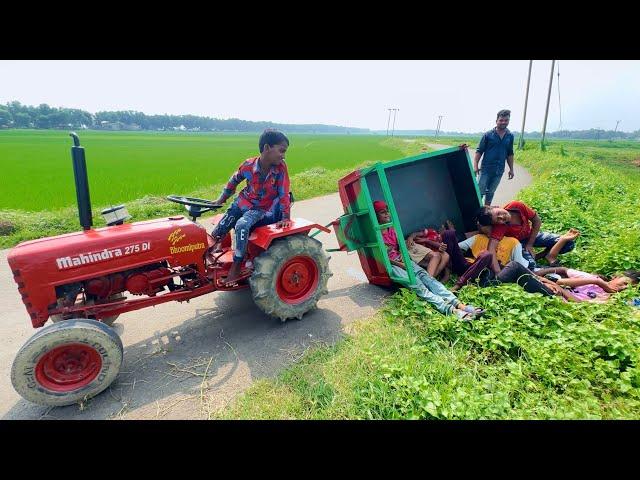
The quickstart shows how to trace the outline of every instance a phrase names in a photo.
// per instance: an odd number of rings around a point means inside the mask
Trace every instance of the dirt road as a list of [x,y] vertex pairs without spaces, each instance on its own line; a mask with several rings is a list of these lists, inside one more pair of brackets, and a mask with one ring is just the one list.
[[[298,359],[310,347],[317,344],[334,344],[355,320],[372,315],[389,291],[367,283],[356,254],[333,253],[329,264],[334,275],[329,280],[329,293],[318,303],[318,308],[299,321],[295,320],[283,324],[266,316],[255,307],[249,291],[219,292],[193,299],[188,303],[170,303],[125,314],[115,323],[125,348],[121,373],[108,389],[85,404],[53,408],[42,407],[23,400],[13,389],[10,379],[11,364],[17,351],[34,332],[6,261],[8,250],[1,250],[0,255],[0,303],[4,308],[0,325],[0,419],[202,419],[228,403],[257,379],[276,376],[278,372]],[[291,214],[326,224],[344,213],[337,193],[295,203]],[[527,172],[516,164],[515,180],[503,180],[494,199],[499,204],[510,199],[531,180]],[[322,233],[316,237],[328,248],[337,248],[335,234]]]

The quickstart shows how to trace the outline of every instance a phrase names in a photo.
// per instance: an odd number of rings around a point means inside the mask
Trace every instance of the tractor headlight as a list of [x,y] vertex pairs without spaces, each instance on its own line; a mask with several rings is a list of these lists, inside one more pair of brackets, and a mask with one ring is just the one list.
[[101,213],[105,221],[108,226],[119,225],[123,224],[125,220],[131,218],[127,211],[126,207],[123,205],[120,205],[102,210]]

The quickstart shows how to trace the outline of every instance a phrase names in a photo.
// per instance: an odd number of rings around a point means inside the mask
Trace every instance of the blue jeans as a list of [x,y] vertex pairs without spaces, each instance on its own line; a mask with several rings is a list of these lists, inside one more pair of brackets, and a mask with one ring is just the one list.
[[[536,236],[533,246],[536,247],[544,247],[548,249],[552,248],[556,244],[560,237],[560,235],[547,232],[539,232]],[[531,270],[538,267],[538,266],[533,256],[525,249],[528,239],[520,240],[523,247],[523,256],[529,263],[529,269]],[[575,242],[572,240],[566,243],[559,252],[559,254],[567,253],[575,248]]]
[[250,231],[256,227],[270,224],[279,221],[282,216],[278,208],[274,215],[268,215],[265,211],[254,209],[244,211],[234,202],[224,215],[220,222],[216,226],[212,232],[212,236],[219,238],[223,237],[228,233],[231,228],[235,228],[235,249],[233,259],[236,262],[241,262],[246,253]]
[[486,173],[484,169],[481,169],[480,177],[478,183],[480,194],[484,198],[484,202],[486,205],[490,205],[493,199],[496,190],[501,180],[503,173]]
[[[409,287],[421,298],[431,304],[441,313],[446,315],[452,313],[454,309],[461,303],[452,292],[448,291],[442,284],[429,274],[415,262],[411,261],[416,278],[416,284]],[[392,270],[395,276],[408,279],[408,275],[405,270],[395,265],[392,265]]]

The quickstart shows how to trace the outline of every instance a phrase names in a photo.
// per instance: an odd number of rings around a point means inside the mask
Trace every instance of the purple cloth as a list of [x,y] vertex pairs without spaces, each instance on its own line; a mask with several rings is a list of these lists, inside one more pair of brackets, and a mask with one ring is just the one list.
[[[599,286],[594,284],[581,285],[583,286],[572,287],[572,292],[574,296],[583,301],[604,301],[610,296],[606,291]],[[600,278],[589,273],[567,268],[567,274],[568,278],[581,278],[597,280]]]
[[442,235],[442,240],[447,246],[447,252],[450,256],[451,266],[453,273],[460,276],[466,272],[470,265],[470,264],[464,256],[458,244],[455,230],[446,230]]
[[461,287],[468,283],[472,282],[479,277],[482,271],[489,268],[491,264],[491,260],[492,256],[489,252],[484,251],[479,255],[474,263],[468,266],[466,272],[459,277],[456,283],[457,287]]

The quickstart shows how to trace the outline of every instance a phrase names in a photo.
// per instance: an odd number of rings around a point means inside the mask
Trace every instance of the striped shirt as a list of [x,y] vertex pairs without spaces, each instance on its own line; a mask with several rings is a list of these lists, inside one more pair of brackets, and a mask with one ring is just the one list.
[[287,167],[284,161],[279,165],[270,168],[266,175],[260,171],[259,156],[247,159],[240,166],[237,172],[231,176],[219,199],[223,202],[231,196],[242,181],[246,180],[247,184],[240,192],[234,201],[242,211],[253,209],[262,210],[268,214],[273,214],[276,207],[280,203],[283,219],[290,219],[290,199],[289,195],[290,185]]

